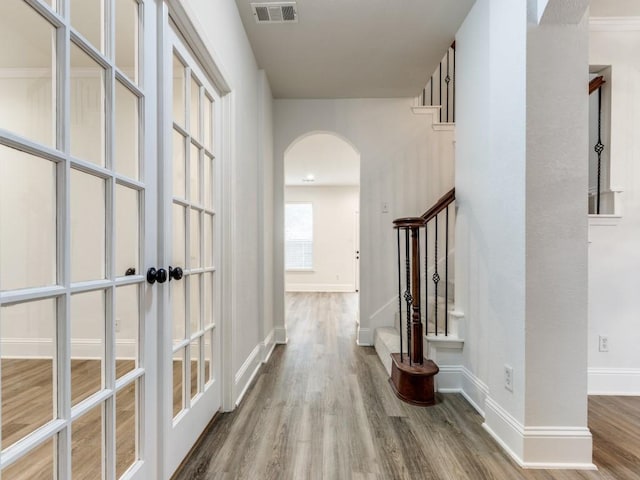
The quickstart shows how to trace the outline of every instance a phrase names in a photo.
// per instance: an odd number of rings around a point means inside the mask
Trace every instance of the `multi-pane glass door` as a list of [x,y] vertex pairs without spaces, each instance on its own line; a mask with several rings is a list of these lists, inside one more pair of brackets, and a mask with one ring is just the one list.
[[155,188],[157,177],[144,134],[145,99],[150,83],[144,81],[141,58],[145,9],[154,5],[146,0],[0,0],[0,370],[0,479],[5,480],[149,479],[153,475],[148,458],[155,388],[153,363],[147,361],[155,356],[151,319],[155,317],[154,289],[146,284],[143,269],[157,254],[147,228],[155,221],[155,206],[147,201],[149,188]]
[[220,123],[220,103],[218,94],[181,38],[171,28],[166,53],[167,71],[171,78],[167,101],[171,106],[172,116],[166,125],[171,155],[167,160],[166,171],[171,172],[166,188],[172,192],[164,206],[170,212],[167,216],[165,253],[173,268],[180,267],[183,272],[183,279],[171,281],[169,295],[169,310],[165,317],[169,322],[172,342],[166,346],[172,373],[166,393],[169,407],[164,410],[167,416],[166,451],[167,471],[172,473],[221,405],[221,381],[219,373],[220,340],[218,324],[220,316],[220,299],[217,268],[220,244],[217,225],[217,207],[219,203],[218,171],[220,158],[218,131],[217,127]]

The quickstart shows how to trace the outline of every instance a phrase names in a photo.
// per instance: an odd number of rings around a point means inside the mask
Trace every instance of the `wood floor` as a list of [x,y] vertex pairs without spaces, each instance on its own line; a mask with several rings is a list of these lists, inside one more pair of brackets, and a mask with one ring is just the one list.
[[349,294],[292,294],[287,296],[288,345],[276,347],[269,363],[263,366],[238,410],[220,416],[174,480],[267,479],[387,480],[392,479],[469,480],[495,479],[516,480],[564,480],[581,479],[640,480],[640,398],[594,397],[589,401],[590,423],[594,439],[594,460],[600,471],[557,471],[523,470],[515,465],[481,427],[483,420],[459,394],[438,395],[439,404],[428,408],[414,407],[401,402],[391,393],[386,374],[373,348],[355,346],[355,320],[356,296]]

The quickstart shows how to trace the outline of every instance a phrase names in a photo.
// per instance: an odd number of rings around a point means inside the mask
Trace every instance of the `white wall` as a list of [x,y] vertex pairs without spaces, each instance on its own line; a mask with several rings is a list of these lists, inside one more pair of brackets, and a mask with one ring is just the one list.
[[307,187],[287,186],[285,190],[285,202],[303,203],[311,203],[313,210],[313,271],[287,271],[285,277],[285,291],[355,292],[355,253],[358,249],[355,243],[356,213],[359,208],[359,187],[319,186]]
[[[393,322],[393,303],[396,299],[395,246],[392,222],[397,217],[419,215],[453,185],[453,131],[432,131],[432,115],[415,115],[411,110],[413,99],[394,99],[290,100],[276,100],[274,113],[275,125],[275,206],[274,229],[276,237],[274,261],[275,277],[275,324],[284,330],[284,158],[287,148],[298,138],[311,132],[333,132],[350,142],[360,154],[361,177],[360,194],[360,323],[358,341],[363,344],[373,344],[373,330],[380,326],[387,326]],[[382,202],[388,203],[389,213],[382,213]],[[436,135],[443,137],[442,141],[434,141]]]
[[[536,25],[527,22],[527,4],[508,0],[478,0],[456,36],[457,64],[456,190],[458,210],[456,236],[456,308],[464,312],[466,325],[462,390],[485,412],[485,427],[519,463],[530,466],[591,467],[591,438],[586,427],[586,279],[587,99],[586,24],[557,25],[563,7],[555,0],[547,2],[553,9],[552,24]],[[513,367],[513,392],[505,388],[505,366]],[[571,8],[566,17],[573,20],[578,16],[576,8]]]
[[[640,257],[637,252],[640,235],[640,141],[637,134],[637,127],[640,123],[640,59],[637,53],[640,48],[640,17],[629,18],[631,23],[625,27],[614,22],[607,24],[604,18],[591,26],[589,37],[589,62],[593,65],[611,65],[611,81],[607,86],[611,91],[611,188],[622,190],[617,199],[623,216],[618,219],[591,218],[589,237],[589,329],[588,343],[589,365],[589,390],[593,393],[619,393],[640,395],[640,369],[638,315],[640,308],[640,276]],[[609,338],[609,352],[598,352],[598,338],[601,334]]]

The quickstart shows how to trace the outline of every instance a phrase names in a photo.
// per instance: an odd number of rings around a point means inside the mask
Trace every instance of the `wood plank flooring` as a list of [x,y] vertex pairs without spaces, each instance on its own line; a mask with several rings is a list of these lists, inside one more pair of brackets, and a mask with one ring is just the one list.
[[589,402],[590,424],[594,438],[594,460],[600,471],[558,471],[524,470],[515,465],[481,427],[482,419],[459,394],[438,395],[439,404],[428,408],[414,407],[401,402],[391,392],[384,369],[372,348],[355,346],[355,315],[357,299],[356,294],[288,294],[287,301],[288,346],[276,346],[269,364],[264,365],[237,411],[220,416],[174,480],[285,479],[371,480],[406,479],[459,480],[572,480],[577,479],[640,480],[640,398],[593,397]]

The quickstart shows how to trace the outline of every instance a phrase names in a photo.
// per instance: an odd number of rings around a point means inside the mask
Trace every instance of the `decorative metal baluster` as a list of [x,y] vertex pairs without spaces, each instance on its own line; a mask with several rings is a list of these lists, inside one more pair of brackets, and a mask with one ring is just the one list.
[[401,363],[403,360],[403,351],[402,328],[402,300],[401,277],[401,260],[400,237],[400,230],[401,229],[397,228],[397,250],[398,260],[397,264],[398,268],[398,292],[399,314],[399,322],[400,344],[400,353]]
[[429,309],[428,300],[428,287],[429,283],[427,279],[428,271],[428,221],[425,225],[425,251],[424,255],[425,261],[425,300],[424,304],[425,318],[425,334],[427,335],[429,334],[428,327],[428,313]]
[[594,151],[598,154],[597,177],[597,189],[596,210],[596,214],[600,214],[601,180],[601,156],[604,149],[604,146],[601,140],[601,115],[602,117],[601,104],[602,89],[601,86],[598,90],[598,141],[594,147]]
[[407,351],[409,359],[409,363],[411,364],[411,307],[412,303],[411,286],[410,256],[409,237],[409,230],[405,228],[405,256],[406,278],[406,288],[404,296],[406,303],[406,318],[407,340]]
[[442,72],[442,61],[439,65],[439,104],[441,108],[440,107],[439,118],[439,122],[442,123]]
[[451,77],[450,76],[450,49],[448,49],[447,52],[447,74],[445,78],[446,88],[446,118],[447,124],[449,121],[449,94]]
[[440,277],[438,273],[438,214],[434,218],[435,231],[434,234],[434,265],[435,263],[434,273],[432,279],[434,283],[434,306],[435,334],[437,337],[438,333],[438,284],[440,280]]
[[422,93],[422,106],[426,106],[426,87],[424,87]]
[[430,105],[433,106],[433,81],[434,77],[432,75],[430,82]]
[[453,49],[453,108],[452,117],[454,124],[455,122],[455,116],[456,108],[455,110],[456,88],[456,57],[455,40],[452,47]]
[[449,284],[448,279],[448,262],[449,250],[448,246],[449,242],[449,206],[447,206],[445,212],[445,271],[445,303],[444,301],[445,309],[445,336],[449,335],[448,334],[448,316],[449,312],[448,307],[448,288]]

